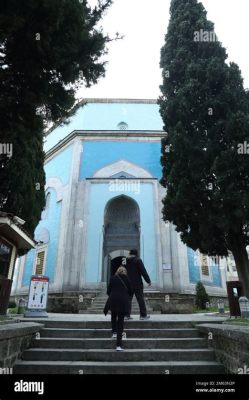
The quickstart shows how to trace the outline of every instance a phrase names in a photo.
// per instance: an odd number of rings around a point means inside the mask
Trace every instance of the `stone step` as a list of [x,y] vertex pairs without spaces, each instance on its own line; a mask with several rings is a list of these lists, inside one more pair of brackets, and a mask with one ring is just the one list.
[[[94,308],[98,309],[103,310],[103,309],[105,306],[106,302],[96,302],[98,301],[94,302],[90,305],[88,309],[90,310],[90,309]],[[139,311],[140,309],[139,310],[139,305],[136,303],[132,304],[132,311],[136,310]],[[146,305],[148,312],[153,310],[152,309],[152,308],[147,306]]]
[[[89,313],[92,309],[99,310],[99,313],[102,313],[104,308],[104,305],[92,305],[92,306],[88,308]],[[132,313],[139,314],[140,312],[140,311],[139,307],[135,307],[133,308],[132,309]],[[147,308],[147,311],[148,313],[152,311],[152,310]]]
[[[86,314],[92,314],[93,312],[103,316],[103,308],[96,308],[95,307],[82,311],[87,311]],[[135,319],[140,319],[138,318],[140,315],[140,310],[138,309],[134,309],[133,311],[132,309],[131,315],[132,317],[136,316],[137,318]],[[147,310],[147,315],[161,314],[161,312],[154,312],[150,310]],[[111,316],[111,311],[109,311],[108,314],[109,315]],[[80,311],[79,309],[79,315],[80,313],[81,309]]]
[[[128,337],[137,338],[195,338],[200,336],[199,332],[193,328],[166,329],[156,328],[158,329],[145,328],[142,330],[140,329],[128,328],[124,330],[126,331]],[[40,333],[42,338],[101,338],[110,338],[111,332],[111,327],[109,322],[109,329],[75,329],[65,328],[61,329],[55,328],[44,328]]]
[[[98,297],[92,301],[94,302],[92,303],[101,303],[105,304],[105,301],[106,303],[108,297],[107,296],[105,297]],[[138,304],[138,303],[135,297],[133,297],[132,304]],[[146,304],[146,301],[145,302]]]
[[[89,308],[89,310],[93,308],[103,310],[103,309],[105,306],[105,304],[92,304]],[[139,307],[140,306],[134,305],[134,307],[132,307],[132,311],[136,310],[138,311],[140,310]],[[151,310],[151,309],[147,307],[147,310]]]
[[22,359],[28,361],[104,361],[114,362],[123,361],[176,361],[214,361],[214,351],[211,349],[128,349],[123,352],[118,352],[115,350],[116,346],[115,340],[113,344],[113,349],[57,349],[55,348],[47,349],[32,348],[25,351],[22,355]]
[[108,374],[186,374],[202,374],[206,375],[211,374],[216,375],[225,373],[224,368],[222,365],[214,361],[185,361],[139,362],[89,362],[41,361],[17,361],[14,367],[14,374],[23,374],[27,375],[32,374]]
[[[25,322],[36,322],[41,323],[45,325],[45,327],[61,328],[82,329],[87,329],[85,328],[94,329],[105,329],[110,328],[110,316],[107,316],[105,320],[91,321],[80,321],[76,320],[72,321],[68,320],[50,320],[35,318],[37,319],[24,319]],[[134,320],[125,321],[125,328],[134,328],[138,329],[159,328],[194,328],[196,322],[186,321],[159,321],[161,320],[153,321],[152,319],[144,321],[133,319]],[[204,323],[209,321],[204,321],[204,320],[200,323]]]
[[[194,349],[207,348],[207,341],[202,338],[156,338],[158,339],[150,338],[136,338],[136,339],[132,337],[125,340],[123,342],[126,349],[172,349],[178,349],[182,348],[189,349]],[[81,338],[42,338],[38,340],[33,340],[31,344],[31,348],[43,348],[70,349],[113,349],[113,343],[116,343],[116,341],[110,338],[110,332],[109,334],[109,338],[98,338],[100,339],[92,338],[83,339]]]
[[170,321],[153,320],[153,316],[149,321],[140,321],[137,316],[134,320],[125,321],[125,331],[127,335],[127,339],[123,341],[124,352],[116,352],[116,340],[111,339],[111,326],[110,315],[106,319],[92,320],[68,320],[64,317],[60,319],[34,319],[34,322],[42,322],[45,326],[40,333],[40,339],[32,339],[31,348],[24,351],[22,355],[22,360],[18,360],[14,366],[15,374],[96,374],[179,374],[221,374],[225,373],[223,366],[215,361],[214,349],[208,348],[208,340],[203,338],[195,326],[196,322],[171,319]]
[[[103,310],[103,309],[105,306],[106,302],[94,302],[90,305],[89,305],[88,309],[95,308],[99,308]],[[132,304],[132,310],[138,310],[139,312],[140,308],[139,310],[139,305],[137,303],[133,303],[135,304]],[[148,311],[149,313],[149,311],[153,311],[153,310],[150,306],[146,305],[146,307]],[[79,307],[80,309],[80,304]]]
[[[103,313],[104,305],[93,305],[86,310],[89,311],[90,314],[90,311],[94,309],[94,310],[98,310],[100,314]],[[132,307],[132,314],[140,314],[140,310],[138,306],[134,307]],[[149,313],[153,313],[153,310],[148,308],[147,307],[147,311],[148,315]]]
[[[106,300],[108,299],[104,300],[97,300],[93,301],[92,305],[104,306],[106,304]],[[139,307],[138,303],[136,302],[138,301],[133,301],[132,303],[132,307]],[[149,307],[147,304],[145,305],[148,307]]]
[[[99,314],[103,315],[103,309],[99,309],[89,308],[85,310],[80,310],[79,308],[78,314]],[[162,313],[159,311],[152,311],[148,310],[148,314],[151,315],[157,314],[157,315]],[[132,316],[139,316],[140,314],[139,310],[132,310]],[[110,312],[109,313],[110,315]]]

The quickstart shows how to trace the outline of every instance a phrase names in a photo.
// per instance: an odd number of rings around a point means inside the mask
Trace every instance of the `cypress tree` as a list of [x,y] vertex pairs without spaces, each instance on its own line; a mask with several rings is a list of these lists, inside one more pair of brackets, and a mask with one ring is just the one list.
[[43,145],[43,135],[45,129],[49,124],[64,120],[72,113],[72,109],[75,102],[75,93],[79,85],[89,86],[97,82],[98,78],[105,74],[105,62],[99,59],[106,53],[106,45],[110,40],[97,25],[110,5],[112,0],[100,0],[97,6],[91,9],[86,0],[2,0],[0,6],[0,114],[1,121],[0,134],[0,210],[14,214],[26,220],[25,228],[32,234],[38,222],[45,203],[44,193],[45,177],[43,167],[44,160]]
[[249,100],[248,93],[244,88],[240,70],[235,63],[227,64],[227,54],[215,34],[213,23],[207,19],[203,5],[195,0],[171,0],[170,20],[164,46],[161,51],[161,66],[163,70],[163,83],[161,87],[162,95],[159,100],[160,110],[164,123],[165,137],[162,141],[162,157],[163,175],[161,183],[168,190],[163,203],[163,218],[172,222],[180,233],[183,242],[193,249],[212,256],[227,256],[229,251],[233,252],[239,277],[243,285],[245,294],[249,297],[249,262],[246,248],[249,244],[249,155],[239,151],[243,142],[249,143]]
[[199,280],[196,285],[196,300],[195,302],[197,307],[202,310],[205,309],[206,309],[206,303],[209,302],[209,297],[203,284]]

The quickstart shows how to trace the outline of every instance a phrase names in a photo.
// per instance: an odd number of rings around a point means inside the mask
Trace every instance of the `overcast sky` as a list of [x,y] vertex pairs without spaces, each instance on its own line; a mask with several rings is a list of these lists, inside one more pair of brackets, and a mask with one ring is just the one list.
[[[125,35],[124,39],[110,44],[108,56],[104,57],[108,60],[105,77],[99,80],[98,84],[88,89],[85,88],[79,91],[79,97],[102,98],[157,98],[160,93],[159,86],[161,82],[161,71],[159,66],[160,50],[164,42],[164,36],[168,28],[170,0],[114,0],[113,4],[102,21],[104,31],[114,37],[116,32]],[[249,88],[249,26],[248,22],[249,0],[203,0],[202,2],[208,13],[208,19],[215,23],[215,31],[223,45],[227,49],[229,60],[237,63],[242,71],[245,87]],[[89,0],[89,4],[94,4],[95,0]]]

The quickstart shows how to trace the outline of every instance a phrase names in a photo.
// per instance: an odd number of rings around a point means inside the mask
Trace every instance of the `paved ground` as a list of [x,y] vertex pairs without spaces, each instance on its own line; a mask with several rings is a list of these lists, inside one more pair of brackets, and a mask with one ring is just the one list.
[[[206,322],[223,321],[227,319],[227,316],[223,317],[219,316],[216,314],[211,314],[213,315],[203,313],[199,314],[155,314],[150,316],[150,321],[191,321],[203,322],[202,321]],[[68,314],[52,313],[48,313],[48,320],[75,321],[110,321],[110,315],[105,316],[102,314]],[[132,315],[134,321],[139,320],[139,315]],[[30,318],[24,318],[27,322]],[[35,318],[31,318],[32,320]]]

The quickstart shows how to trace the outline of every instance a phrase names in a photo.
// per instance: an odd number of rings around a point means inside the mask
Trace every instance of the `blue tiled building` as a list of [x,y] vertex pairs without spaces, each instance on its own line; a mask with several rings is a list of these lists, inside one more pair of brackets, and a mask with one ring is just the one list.
[[60,293],[100,288],[106,285],[110,272],[111,265],[127,254],[130,248],[137,247],[144,262],[153,283],[153,288],[167,293],[174,292],[189,294],[194,293],[196,281],[202,280],[209,293],[217,296],[225,294],[226,269],[222,268],[219,260],[212,260],[187,248],[181,241],[173,226],[163,221],[161,211],[165,190],[158,184],[162,174],[160,162],[163,125],[159,112],[159,107],[155,100],[122,100],[88,99],[79,104],[75,113],[70,119],[69,123],[53,128],[47,136],[44,145],[46,156],[45,168],[46,176],[46,207],[42,214],[42,218],[36,230],[36,239],[39,243],[36,249],[29,252],[19,263],[14,293],[27,293],[31,274],[38,273],[48,275],[50,279],[50,292]]

